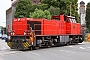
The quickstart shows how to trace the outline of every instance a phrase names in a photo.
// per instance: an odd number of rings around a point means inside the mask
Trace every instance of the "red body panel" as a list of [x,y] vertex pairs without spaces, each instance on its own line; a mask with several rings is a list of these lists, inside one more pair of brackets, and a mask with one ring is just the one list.
[[71,23],[71,34],[77,34],[77,24],[75,23]]
[[77,34],[80,34],[81,33],[81,29],[79,28],[81,28],[79,23],[77,23]]
[[51,20],[43,20],[43,24],[42,25],[40,25],[44,27],[42,29],[44,30],[41,30],[44,36],[45,35],[53,35],[66,34],[66,23],[63,21]]
[[80,34],[80,24],[75,23],[71,23],[71,34]]
[[67,34],[71,34],[71,23],[66,23],[66,32]]
[[[33,22],[31,21],[36,22],[40,22],[40,24],[34,24],[33,29],[34,27],[34,32],[37,32],[35,31],[40,32],[42,32],[38,35],[60,35],[65,34],[63,35],[70,34],[80,34],[80,24],[76,23],[72,23],[64,21],[64,16],[62,16],[64,15],[60,16],[60,20],[56,20],[52,19],[54,20],[41,19],[27,18],[19,18],[21,19],[17,18],[19,19],[15,18],[13,19],[12,24],[12,29],[15,33],[15,35],[24,35],[24,31],[28,31],[29,29],[30,23],[28,26],[28,22]],[[38,29],[37,25],[40,25],[40,30],[36,30],[36,26]],[[58,17],[59,17],[59,16],[58,15]]]
[[80,24],[76,23],[66,23],[67,26],[66,27],[67,31],[65,32],[68,34],[80,34]]
[[12,24],[12,29],[15,33],[15,35],[23,35],[25,30],[28,30],[27,21],[25,18],[21,18],[19,19],[13,19]]
[[59,30],[59,34],[66,34],[66,23],[64,21],[60,21],[60,23],[59,28],[60,26]]

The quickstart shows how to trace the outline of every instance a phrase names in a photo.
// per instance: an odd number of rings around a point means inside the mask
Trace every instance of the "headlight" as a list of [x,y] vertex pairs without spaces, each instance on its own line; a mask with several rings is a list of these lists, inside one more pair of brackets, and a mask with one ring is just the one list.
[[11,31],[11,35],[15,35],[15,34],[14,30],[12,33]]
[[12,32],[11,35],[13,34]]
[[24,31],[24,35],[26,35],[26,31]]
[[16,33],[13,32],[12,34],[14,35]]

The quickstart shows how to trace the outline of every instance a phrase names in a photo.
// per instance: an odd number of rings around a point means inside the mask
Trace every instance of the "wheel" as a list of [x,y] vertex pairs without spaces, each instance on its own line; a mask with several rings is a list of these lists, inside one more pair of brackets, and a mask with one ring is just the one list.
[[32,45],[30,48],[29,46],[29,50],[33,50],[33,49]]
[[38,50],[39,48],[39,46],[34,46],[34,50]]
[[52,40],[50,40],[49,45],[52,47],[54,45]]
[[80,37],[79,38],[79,43],[82,43],[84,40],[84,36]]
[[69,46],[70,43],[68,42],[67,41],[66,46]]

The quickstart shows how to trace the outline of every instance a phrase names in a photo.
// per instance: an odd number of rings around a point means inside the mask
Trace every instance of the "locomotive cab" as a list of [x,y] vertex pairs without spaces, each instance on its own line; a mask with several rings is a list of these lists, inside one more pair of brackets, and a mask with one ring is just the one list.
[[75,17],[69,16],[68,17],[68,21],[71,23],[77,23]]

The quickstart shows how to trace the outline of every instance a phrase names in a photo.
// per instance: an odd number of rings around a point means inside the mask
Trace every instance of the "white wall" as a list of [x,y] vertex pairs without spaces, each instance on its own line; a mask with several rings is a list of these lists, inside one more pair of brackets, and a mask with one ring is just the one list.
[[10,25],[10,30],[12,30],[11,23],[12,25],[12,11],[6,15],[6,28],[8,31],[8,25]]

